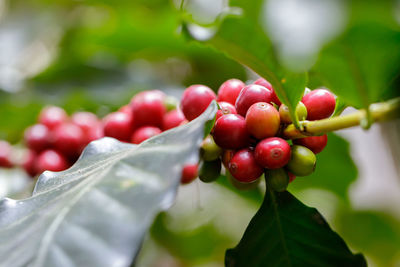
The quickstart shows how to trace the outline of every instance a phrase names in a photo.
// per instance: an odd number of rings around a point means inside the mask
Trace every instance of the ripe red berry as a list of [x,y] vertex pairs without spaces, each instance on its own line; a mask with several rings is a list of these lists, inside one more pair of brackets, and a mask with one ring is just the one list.
[[185,120],[185,116],[183,114],[179,109],[174,109],[176,110],[172,110],[166,113],[163,118],[163,130],[168,130],[174,128],[178,126]]
[[37,155],[35,151],[28,149],[30,150],[27,150],[23,157],[22,162],[21,164],[23,168],[29,176],[34,177],[37,173],[36,163]]
[[11,158],[12,150],[12,146],[6,141],[4,141],[0,140],[0,167],[9,168],[13,167],[13,164]]
[[121,141],[125,141],[129,143],[133,129],[132,124],[133,126],[133,123],[132,116],[129,114],[121,112],[113,112],[115,113],[111,113],[105,117],[103,121],[103,125],[104,135],[107,136],[115,138]]
[[95,114],[88,112],[77,112],[72,115],[71,120],[73,124],[79,127],[80,127],[83,132],[84,136],[84,141],[85,145],[94,140],[96,140],[102,137],[102,131],[99,120]]
[[269,82],[262,78],[260,78],[253,83],[256,84],[263,86],[272,91],[272,102],[279,106],[281,105],[281,102],[277,96],[275,92],[275,91],[272,86]]
[[147,139],[159,134],[162,132],[159,128],[151,126],[144,126],[135,130],[132,136],[131,141],[134,144],[139,144]]
[[233,156],[234,156],[235,152],[235,150],[224,150],[222,153],[222,162],[225,168],[228,169],[229,163]]
[[327,144],[328,139],[326,133],[325,135],[319,136],[313,136],[297,139],[293,140],[294,145],[295,144],[304,146],[310,149],[313,153],[317,154],[321,152],[325,147]]
[[54,129],[53,134],[54,147],[60,152],[69,157],[74,157],[79,156],[83,149],[85,144],[85,137],[83,132],[81,128],[71,123],[65,123],[60,125]]
[[37,173],[41,173],[47,170],[52,171],[61,171],[67,169],[69,166],[68,162],[64,156],[58,152],[54,150],[46,150],[42,152],[41,152],[38,157],[36,161],[36,169]]
[[166,108],[164,104],[165,94],[158,90],[152,90],[150,91],[144,91],[140,93],[133,97],[131,103],[132,113],[134,121],[134,127],[137,128],[143,126],[155,126],[161,129],[164,115],[166,112]]
[[250,107],[252,105],[255,103],[260,102],[264,102],[268,103],[272,101],[272,91],[263,86],[254,84],[246,86],[241,90],[241,91],[236,101],[235,106],[237,113],[243,116],[243,117],[246,116],[247,111]]
[[191,182],[198,177],[198,164],[188,164],[183,167],[181,177],[181,184],[187,184]]
[[218,120],[222,115],[231,114],[237,114],[235,107],[231,104],[227,102],[225,102],[221,101],[223,102],[218,102],[218,104],[221,109],[218,110],[216,114],[216,120]]
[[229,163],[229,171],[235,179],[241,182],[249,183],[254,181],[261,176],[263,172],[263,168],[257,164],[253,152],[249,149],[244,149],[237,151]]
[[246,126],[249,133],[258,139],[263,139],[269,137],[275,136],[279,129],[280,125],[280,117],[279,113],[273,105],[263,102],[253,104],[247,111],[245,122],[246,120]]
[[119,113],[120,112],[131,114],[132,113],[132,109],[130,105],[128,104],[129,105],[125,105],[118,109]]
[[67,114],[62,108],[54,106],[49,106],[42,109],[42,110],[39,115],[39,121],[42,125],[43,124],[49,128],[49,129],[53,129],[60,125],[68,120],[68,116]]
[[237,79],[231,79],[226,81],[222,84],[218,90],[218,95],[217,100],[227,102],[233,105],[235,105],[236,100],[242,88],[246,85],[241,81]]
[[335,109],[336,103],[335,97],[332,93],[327,90],[323,89],[317,89],[310,92],[303,96],[302,101],[307,109],[307,120],[317,120],[327,118],[332,115]]
[[287,164],[290,160],[291,152],[290,146],[284,139],[277,137],[272,137],[263,140],[258,143],[255,149],[254,155],[256,160],[259,165],[269,169],[276,169],[281,168]]
[[215,124],[213,131],[213,135],[215,143],[220,147],[224,149],[237,149],[245,147],[249,144],[249,135],[246,128],[246,123],[243,117],[239,115],[235,114],[229,114],[221,117]]
[[51,146],[52,138],[51,133],[47,127],[48,126],[46,126],[42,124],[36,124],[34,125],[29,127],[25,130],[24,137],[27,147],[37,152],[40,152],[50,147]]
[[180,105],[182,111],[188,121],[190,121],[194,119],[204,112],[212,101],[216,99],[215,93],[208,87],[204,85],[192,85],[185,90],[182,97]]

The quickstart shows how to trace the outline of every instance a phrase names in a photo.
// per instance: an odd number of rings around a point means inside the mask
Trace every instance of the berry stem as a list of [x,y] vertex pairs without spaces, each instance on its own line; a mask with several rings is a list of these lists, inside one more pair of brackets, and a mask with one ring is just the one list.
[[[351,114],[347,115],[312,121],[301,121],[300,123],[304,129],[301,131],[292,124],[289,125],[284,129],[282,134],[284,138],[291,139],[303,138],[304,137],[324,134],[330,132],[355,126],[361,125],[365,123],[367,119],[367,110],[360,110]],[[391,120],[396,118],[400,118],[400,98],[395,98],[386,102],[376,103],[369,106],[369,111],[372,122],[377,122]]]

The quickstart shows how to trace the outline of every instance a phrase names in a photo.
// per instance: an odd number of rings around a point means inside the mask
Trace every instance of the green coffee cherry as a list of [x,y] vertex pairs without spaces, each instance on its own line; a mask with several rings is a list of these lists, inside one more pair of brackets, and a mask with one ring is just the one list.
[[170,96],[166,96],[164,100],[164,105],[167,111],[170,111],[176,109],[179,103],[178,99],[177,99],[174,97]]
[[309,149],[303,146],[297,145],[293,145],[291,149],[291,158],[289,162],[286,166],[287,170],[294,174],[296,176],[305,176],[310,175],[314,171],[316,164],[316,157],[314,153]]
[[228,170],[226,170],[226,176],[228,180],[235,188],[239,190],[244,191],[252,190],[257,188],[261,180],[261,179],[259,178],[253,182],[249,183],[242,183],[240,182],[232,176]]
[[212,161],[204,161],[200,164],[199,177],[200,180],[206,183],[209,183],[214,181],[220,176],[221,168],[221,162],[219,159]]
[[[288,124],[292,123],[292,121],[290,117],[289,109],[286,105],[282,104],[279,108],[280,120],[282,122]],[[296,113],[297,115],[299,120],[305,120],[307,117],[307,109],[305,105],[301,102],[299,102],[296,107]]]
[[287,189],[289,182],[289,177],[287,171],[282,168],[279,169],[267,170],[266,170],[265,174],[267,186],[274,190],[274,191],[281,192],[285,191]]
[[203,141],[200,152],[201,158],[205,161],[212,161],[218,159],[221,154],[222,154],[222,150],[214,141],[213,137],[210,135],[208,135]]

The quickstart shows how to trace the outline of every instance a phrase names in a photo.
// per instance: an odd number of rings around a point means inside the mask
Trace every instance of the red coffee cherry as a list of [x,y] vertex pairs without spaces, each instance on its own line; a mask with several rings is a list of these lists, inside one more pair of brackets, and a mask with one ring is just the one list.
[[241,90],[245,85],[241,80],[235,79],[231,79],[226,81],[222,84],[218,90],[218,95],[217,100],[227,102],[233,105],[235,105],[236,100]]
[[236,101],[235,106],[237,113],[243,116],[243,117],[246,116],[247,111],[250,107],[252,105],[255,103],[260,102],[264,102],[268,103],[272,101],[272,91],[268,89],[263,86],[253,84],[247,86],[242,89]]
[[42,152],[41,152],[38,157],[36,162],[37,164],[36,169],[37,173],[41,173],[47,170],[52,171],[62,171],[70,167],[68,162],[64,156],[58,152],[54,150],[46,150]]
[[272,137],[263,140],[258,143],[255,149],[254,155],[256,160],[259,165],[269,169],[278,169],[284,167],[288,163],[290,159],[291,153],[290,145],[283,139],[278,137]]
[[335,109],[336,103],[335,97],[332,93],[327,90],[323,89],[317,89],[310,92],[303,96],[302,101],[307,109],[307,120],[317,120],[326,118],[330,117],[333,113]]
[[281,105],[281,102],[277,96],[272,86],[269,82],[262,78],[260,78],[253,83],[256,84],[263,86],[272,91],[272,102],[279,106]]
[[152,137],[161,133],[162,132],[159,128],[151,126],[144,126],[135,130],[132,136],[131,141],[134,144],[139,144],[144,141]]
[[166,113],[166,109],[164,104],[165,94],[158,90],[153,90],[149,91],[145,91],[138,94],[132,98],[131,105],[135,128],[143,126],[155,126],[159,128],[162,128],[164,114]]
[[48,127],[49,129],[53,129],[62,124],[68,121],[68,116],[67,114],[62,108],[54,106],[50,106],[43,108],[39,115],[39,122],[44,125]]
[[235,150],[224,150],[222,153],[222,162],[225,168],[228,169],[229,163],[233,156],[234,156],[235,152]]
[[194,119],[204,112],[212,101],[216,99],[215,93],[208,87],[204,85],[192,85],[185,90],[182,97],[180,104],[181,109],[187,120],[190,121]]
[[294,145],[295,144],[304,146],[310,149],[314,154],[318,154],[319,153],[326,147],[328,139],[326,133],[325,135],[319,136],[313,136],[297,139],[293,140]]
[[249,135],[246,128],[246,123],[243,117],[239,115],[235,114],[229,114],[223,116],[216,121],[213,132],[214,142],[220,147],[224,149],[237,149],[245,147],[249,144]]
[[10,168],[13,167],[14,163],[13,165],[11,158],[12,150],[12,146],[6,141],[0,140],[0,167],[6,168]]
[[81,128],[71,123],[65,123],[60,125],[54,129],[53,134],[54,147],[60,152],[69,157],[74,157],[79,156],[83,149],[85,144],[85,137],[83,132]]
[[222,116],[228,114],[237,114],[235,107],[231,104],[230,103],[221,101],[222,102],[218,102],[218,104],[221,109],[218,110],[216,114],[216,120],[217,120]]
[[52,140],[52,136],[49,130],[46,125],[40,124],[36,124],[34,125],[29,127],[25,130],[24,137],[25,142],[28,148],[29,148],[37,152],[40,152],[50,147],[51,145]]
[[133,129],[132,124],[133,126],[133,123],[132,116],[126,113],[120,112],[114,112],[106,116],[103,120],[103,125],[104,135],[107,136],[115,138],[121,141],[129,142],[130,140]]
[[248,148],[237,151],[229,163],[229,171],[235,179],[241,182],[248,183],[252,182],[256,180],[261,176],[263,172],[263,168],[257,164],[253,152]]
[[275,136],[279,129],[280,125],[280,117],[279,113],[273,105],[263,102],[253,104],[247,111],[245,122],[246,120],[246,126],[249,133],[258,139],[263,139],[269,137]]
[[181,184],[187,184],[191,182],[197,178],[198,174],[198,164],[188,164],[183,167],[181,177]]
[[90,112],[77,112],[72,115],[71,118],[72,123],[77,126],[80,127],[83,132],[84,136],[84,141],[85,145],[94,140],[96,140],[102,137],[102,131],[100,123],[96,115]]
[[289,183],[293,182],[296,178],[296,176],[292,173],[288,171],[287,171],[289,178]]
[[128,104],[129,105],[125,105],[118,109],[118,112],[122,112],[125,113],[130,114],[132,113],[132,109],[130,105]]
[[35,151],[28,149],[23,156],[23,157],[21,165],[26,172],[29,176],[33,177],[38,174],[37,172],[36,163],[37,155]]
[[183,114],[179,109],[175,109],[168,112],[164,115],[163,122],[163,128],[162,128],[164,131],[167,130],[174,128],[178,126],[185,120],[185,116]]

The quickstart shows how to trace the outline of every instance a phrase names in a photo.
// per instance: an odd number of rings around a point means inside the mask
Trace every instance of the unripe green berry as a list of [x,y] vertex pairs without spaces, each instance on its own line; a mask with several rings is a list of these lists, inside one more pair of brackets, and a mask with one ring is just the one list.
[[210,135],[208,135],[203,141],[202,143],[201,150],[200,149],[201,156],[204,161],[212,161],[218,159],[222,152],[222,150],[214,141],[213,137]]
[[[285,105],[283,104],[279,107],[280,121],[287,124],[288,124],[292,123],[290,116],[289,108]],[[296,113],[297,115],[299,120],[305,120],[307,117],[307,109],[305,105],[301,102],[299,102],[296,107]]]
[[214,181],[220,176],[221,168],[221,162],[219,159],[212,161],[203,161],[200,166],[199,177],[200,180],[206,183],[209,183]]
[[231,184],[237,189],[243,191],[253,190],[257,188],[261,180],[261,177],[256,180],[253,182],[248,183],[244,183],[240,182],[232,176],[228,170],[226,170],[226,177]]
[[281,192],[285,191],[287,189],[289,182],[289,177],[287,171],[282,168],[279,169],[267,170],[266,170],[265,174],[267,186],[274,190],[274,191]]
[[167,111],[169,111],[173,110],[177,108],[179,104],[179,100],[172,96],[166,96],[164,100],[164,104]]
[[309,149],[303,146],[297,145],[293,145],[292,148],[291,158],[289,162],[286,166],[287,170],[294,174],[296,176],[305,176],[310,175],[314,171],[316,164],[316,157],[314,153]]

